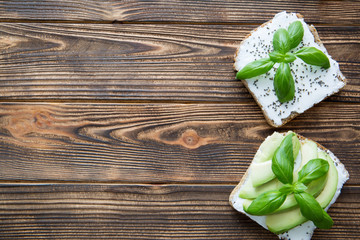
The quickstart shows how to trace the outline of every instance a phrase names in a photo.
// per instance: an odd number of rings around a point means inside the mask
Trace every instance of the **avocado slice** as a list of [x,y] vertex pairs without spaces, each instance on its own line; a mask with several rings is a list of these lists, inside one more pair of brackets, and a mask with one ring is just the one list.
[[287,211],[266,216],[266,224],[269,230],[274,233],[276,234],[280,234],[289,230],[307,221],[307,219],[302,215],[299,206],[288,211]]
[[299,153],[299,152],[301,145],[299,140],[295,134],[292,138],[293,150],[293,154],[294,160],[296,159]]
[[267,161],[259,163],[253,162],[250,167],[250,175],[249,177],[251,178],[253,186],[256,187],[260,186],[261,185],[270,181],[276,177],[272,170],[271,165],[272,167],[272,161],[270,160],[268,161]]
[[[298,206],[287,211],[280,212],[266,216],[266,224],[269,230],[276,234],[279,234],[287,231],[307,221],[306,217],[303,217]],[[327,160],[329,163],[329,171],[328,171],[326,184],[321,192],[316,198],[316,199],[324,209],[331,201],[335,193],[337,188],[338,176],[337,170],[335,166],[333,161],[329,155],[324,152],[319,152],[317,157]]]
[[268,136],[260,146],[254,157],[253,162],[257,162],[258,163],[267,161],[272,159],[273,156],[277,147],[278,147],[285,136],[277,132],[274,132],[272,135]]
[[253,186],[251,179],[248,179],[244,185],[241,188],[239,192],[239,197],[245,199],[254,199],[261,194],[268,191],[278,189],[283,185],[281,182],[276,179],[273,179],[273,180],[261,185],[262,186],[254,187]]
[[309,161],[318,157],[318,148],[316,143],[310,140],[306,140],[302,143],[301,148],[302,159],[302,163],[300,167],[300,168],[306,164]]
[[324,188],[320,194],[318,195],[316,199],[323,208],[327,207],[331,201],[337,190],[338,178],[338,173],[333,161],[329,155],[325,152],[319,152],[319,157],[324,159],[328,161],[329,163],[329,170],[327,175],[329,176],[326,184]]

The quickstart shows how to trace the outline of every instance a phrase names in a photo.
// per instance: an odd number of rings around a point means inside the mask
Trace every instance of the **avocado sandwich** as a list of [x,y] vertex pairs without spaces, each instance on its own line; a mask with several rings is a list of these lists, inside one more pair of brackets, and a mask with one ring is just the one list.
[[349,175],[344,166],[332,152],[313,141],[290,131],[286,133],[275,132],[262,143],[255,155],[251,164],[239,183],[232,192],[229,199],[231,206],[241,213],[245,214],[260,225],[277,235],[280,239],[297,240],[310,240],[316,227],[330,229],[333,222],[327,211],[338,197],[344,183],[349,179]]

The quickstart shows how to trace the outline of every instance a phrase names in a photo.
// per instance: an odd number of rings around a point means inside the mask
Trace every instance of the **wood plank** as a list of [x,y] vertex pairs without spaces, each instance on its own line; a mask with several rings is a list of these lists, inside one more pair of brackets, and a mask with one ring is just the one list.
[[[253,102],[241,104],[86,104],[1,103],[0,108],[0,180],[11,181],[24,180],[37,181],[41,180],[60,181],[86,181],[152,183],[167,183],[171,182],[192,183],[237,183],[246,170],[261,142],[275,130],[266,123],[258,106]],[[343,161],[351,175],[349,184],[360,184],[359,162],[360,156],[360,104],[321,103],[295,119],[278,131],[292,130],[316,141],[328,148]]]
[[237,23],[262,23],[272,18],[274,14],[285,10],[291,12],[299,12],[305,16],[306,20],[313,23],[332,24],[359,24],[360,20],[360,2],[348,0],[343,1],[339,0],[306,1],[302,0],[287,1],[285,0],[276,1],[264,0],[260,2],[256,1],[233,0],[225,1],[212,0],[212,1],[203,0],[199,1],[195,0],[185,1],[164,0],[158,1],[134,0],[130,1],[118,0],[108,0],[104,1],[90,0],[65,0],[61,1],[49,0],[20,0],[12,1],[2,0],[0,3],[0,19],[5,20],[21,20],[25,19],[49,21],[49,20],[68,21],[129,21],[140,22],[153,21],[160,22],[164,21],[191,22],[201,23],[208,22]]
[[[64,100],[69,101],[76,100],[147,101],[176,101],[235,102],[252,101],[252,97],[241,83],[235,79],[235,73],[232,66],[234,53],[241,40],[256,26],[220,25],[166,25],[128,24],[118,25],[96,24],[40,24],[30,23],[26,24],[2,23],[0,27],[0,83],[1,93],[0,100]],[[348,84],[344,90],[329,99],[329,101],[337,101],[360,102],[360,75],[358,70],[360,65],[360,27],[320,27],[318,29],[320,35],[333,58],[339,61],[342,71],[348,79]]]
[[[196,185],[192,186],[182,185],[141,185],[43,184],[34,185],[20,184],[0,185],[0,235],[1,239],[40,239],[44,238],[59,239],[240,239],[276,239],[275,235],[265,230],[242,214],[232,209],[228,202],[228,197],[234,185]],[[314,239],[359,239],[360,209],[360,187],[345,187],[337,202],[330,208],[329,213],[335,222],[333,228],[329,230],[315,230]]]

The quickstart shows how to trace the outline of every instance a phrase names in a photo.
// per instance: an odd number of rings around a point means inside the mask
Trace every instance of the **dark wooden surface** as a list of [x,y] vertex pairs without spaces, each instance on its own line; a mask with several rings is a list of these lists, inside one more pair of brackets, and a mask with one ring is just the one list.
[[322,144],[334,152],[346,166],[351,176],[338,200],[328,211],[336,223],[331,230],[316,230],[313,239],[359,239],[360,207],[360,1],[354,1],[129,1],[15,0],[0,2],[0,239],[277,239],[274,235],[231,208],[228,202],[228,196],[247,168],[260,143],[275,130],[266,123],[260,110],[240,81],[236,81],[232,65],[235,48],[250,31],[282,10],[293,11],[303,14],[307,22],[314,24],[329,53],[339,62],[342,71],[349,81],[343,90],[299,116],[278,131],[293,130]]
[[[0,27],[2,54],[0,61],[2,92],[0,99],[13,100],[48,100],[80,100],[137,101],[142,100],[146,101],[217,102],[236,102],[253,101],[251,96],[242,84],[234,78],[233,55],[240,42],[256,25],[224,25],[142,24],[78,24],[56,23],[3,23]],[[329,52],[339,63],[343,72],[349,80],[346,88],[329,100],[360,103],[360,78],[358,72],[360,65],[360,26],[318,26],[318,32]]]
[[14,0],[12,1],[0,0],[0,8],[3,12],[0,17],[4,21],[35,21],[39,20],[54,21],[65,21],[112,22],[116,21],[123,22],[187,22],[204,24],[209,23],[262,23],[272,18],[272,16],[280,11],[301,12],[310,23],[314,23],[342,25],[358,25],[360,18],[359,14],[360,8],[358,0],[354,1],[350,0],[328,0],[316,1],[298,0],[294,1],[278,0],[276,1],[264,0],[260,3],[257,1],[233,0],[226,1],[214,0],[189,0],[185,1],[163,0],[156,1],[138,0],[65,0],[61,1],[55,0]]

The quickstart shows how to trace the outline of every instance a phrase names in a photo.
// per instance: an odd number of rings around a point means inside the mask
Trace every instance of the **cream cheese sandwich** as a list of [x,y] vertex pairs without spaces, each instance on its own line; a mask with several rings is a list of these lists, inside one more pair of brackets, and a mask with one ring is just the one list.
[[[260,107],[268,123],[275,127],[280,127],[295,117],[344,87],[346,83],[345,78],[339,68],[339,64],[328,54],[317,33],[314,27],[306,24],[300,14],[280,12],[274,18],[255,29],[242,41],[236,52],[234,67],[236,71],[242,70],[245,66],[254,61],[262,59],[270,59],[269,61],[260,63],[256,66],[252,66],[250,70],[262,70],[256,68],[266,67],[267,72],[254,77],[248,74],[243,74],[237,75],[237,79],[241,79]],[[278,97],[285,88],[292,88],[293,96],[290,96],[283,93],[283,102]],[[283,30],[280,35],[276,38],[275,34],[279,29]],[[289,45],[287,45],[286,38],[288,34],[290,36]],[[322,63],[318,58],[325,58],[326,63]],[[285,73],[292,73],[288,77]],[[285,82],[289,85],[280,85]],[[299,21],[298,25],[292,24]],[[251,78],[243,79],[248,76]]]

